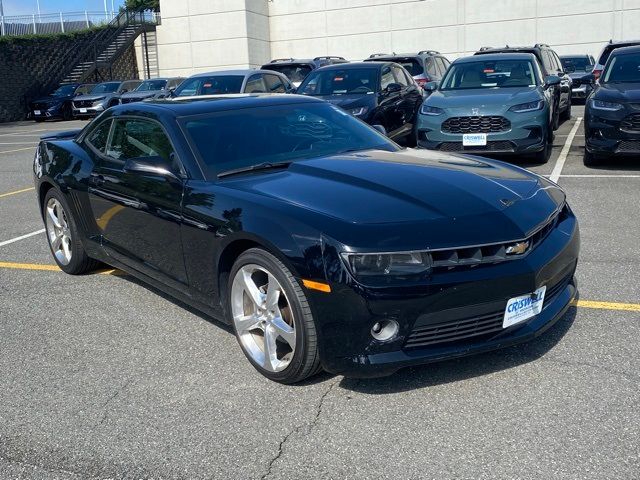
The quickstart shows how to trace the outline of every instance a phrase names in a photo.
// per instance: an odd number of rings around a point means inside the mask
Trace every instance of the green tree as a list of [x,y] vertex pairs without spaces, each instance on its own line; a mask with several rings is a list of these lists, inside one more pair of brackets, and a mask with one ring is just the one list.
[[159,0],[126,0],[125,5],[127,9],[136,10],[150,10],[159,11],[160,9]]

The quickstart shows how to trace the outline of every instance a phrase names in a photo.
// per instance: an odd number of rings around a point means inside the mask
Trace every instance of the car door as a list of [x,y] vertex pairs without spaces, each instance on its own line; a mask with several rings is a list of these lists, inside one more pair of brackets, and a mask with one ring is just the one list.
[[401,91],[393,92],[388,90],[389,85],[397,83],[396,79],[392,70],[391,65],[384,65],[380,71],[379,99],[378,106],[379,110],[378,114],[374,117],[373,124],[380,124],[384,126],[389,137],[393,138],[400,133],[404,123],[403,118],[403,113],[401,108],[402,98]]
[[393,64],[392,70],[397,83],[403,86],[400,95],[400,100],[398,106],[401,116],[400,120],[401,124],[400,127],[404,131],[413,129],[416,113],[422,98],[418,88],[413,79],[409,80],[409,76],[402,67]]
[[561,109],[564,109],[568,107],[571,101],[572,81],[570,76],[566,73],[565,73],[560,60],[557,54],[553,51],[549,51],[553,64],[556,69],[556,74],[560,77],[561,81],[560,88],[560,101]]
[[149,276],[180,290],[186,291],[187,280],[185,271],[180,230],[183,187],[182,170],[169,137],[159,122],[148,118],[128,117],[118,117],[113,119],[104,151],[92,149],[96,163],[90,176],[89,197],[94,221],[98,228],[105,251],[119,261]]

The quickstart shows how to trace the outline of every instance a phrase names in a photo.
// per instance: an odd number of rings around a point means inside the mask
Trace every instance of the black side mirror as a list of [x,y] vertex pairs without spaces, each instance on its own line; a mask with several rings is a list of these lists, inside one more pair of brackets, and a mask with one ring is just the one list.
[[553,86],[558,85],[562,82],[561,81],[560,77],[556,75],[550,75],[546,77],[545,82],[545,87],[547,88]]
[[179,180],[179,176],[174,173],[166,160],[159,156],[150,156],[148,157],[142,157],[129,159],[125,162],[124,171],[130,173],[140,173],[140,174],[157,176],[170,178]]
[[430,81],[423,86],[423,89],[428,92],[432,92],[438,89],[439,83],[436,81]]
[[398,83],[391,83],[386,87],[385,91],[389,93],[396,93],[401,91],[403,86]]
[[582,80],[591,84],[594,84],[596,81],[595,75],[593,74],[589,74],[585,76],[584,76]]
[[376,124],[371,126],[380,133],[386,136],[387,134],[385,127],[379,124]]

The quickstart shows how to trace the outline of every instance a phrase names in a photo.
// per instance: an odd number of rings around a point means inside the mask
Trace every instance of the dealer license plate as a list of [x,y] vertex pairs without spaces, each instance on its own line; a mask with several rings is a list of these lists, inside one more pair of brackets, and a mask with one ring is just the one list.
[[87,109],[85,108],[80,108],[80,113],[87,113]]
[[487,146],[487,136],[483,132],[478,134],[463,134],[463,146]]
[[521,296],[512,298],[507,302],[503,320],[503,329],[522,322],[534,316],[539,314],[542,310],[546,288],[546,286],[542,286],[531,294]]

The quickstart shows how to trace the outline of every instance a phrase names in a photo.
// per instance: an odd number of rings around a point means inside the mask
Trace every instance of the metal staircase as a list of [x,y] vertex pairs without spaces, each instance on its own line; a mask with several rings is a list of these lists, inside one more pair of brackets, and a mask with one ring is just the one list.
[[[112,66],[140,35],[155,31],[156,26],[161,22],[158,12],[148,11],[139,11],[123,10],[102,30],[97,34],[93,42],[83,49],[70,49],[62,60],[60,65],[64,71],[68,72],[63,79],[62,83],[83,82],[91,80],[96,81],[102,81],[106,80],[104,72],[108,72],[110,78]],[[149,66],[145,64],[145,70],[149,71]],[[144,51],[142,56],[148,58]]]

